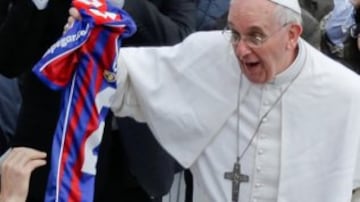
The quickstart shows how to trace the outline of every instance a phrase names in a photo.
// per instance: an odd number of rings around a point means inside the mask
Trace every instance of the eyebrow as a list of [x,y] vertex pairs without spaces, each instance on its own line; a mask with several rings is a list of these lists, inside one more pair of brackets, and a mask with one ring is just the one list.
[[[252,26],[243,34],[248,34],[254,32],[259,32],[259,34],[265,34],[264,30],[261,27],[257,26]],[[232,29],[231,30],[237,33],[239,33],[239,31],[235,29],[233,29],[233,23],[229,22],[226,24],[226,28],[228,29]]]
[[257,26],[252,26],[254,27],[250,27],[248,30],[248,33],[255,32],[262,33],[260,34],[265,34],[264,30],[261,28]]

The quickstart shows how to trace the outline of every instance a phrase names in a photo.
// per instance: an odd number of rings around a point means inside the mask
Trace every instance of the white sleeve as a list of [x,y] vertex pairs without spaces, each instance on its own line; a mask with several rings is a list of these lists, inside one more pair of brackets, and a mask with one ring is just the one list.
[[126,63],[123,62],[125,61],[120,54],[117,64],[118,68],[117,77],[117,89],[115,93],[111,99],[111,107],[113,112],[115,116],[122,117],[130,117],[134,118],[137,122],[145,122],[143,114],[138,103],[136,95],[133,86],[130,80],[127,68],[128,68]]
[[116,116],[131,116],[140,121],[146,121],[159,143],[184,167],[189,167],[217,133],[236,107],[236,94],[240,72],[237,62],[230,44],[220,32],[206,32],[191,34],[183,43],[170,47],[122,48],[118,60],[118,88],[113,100],[112,110]]

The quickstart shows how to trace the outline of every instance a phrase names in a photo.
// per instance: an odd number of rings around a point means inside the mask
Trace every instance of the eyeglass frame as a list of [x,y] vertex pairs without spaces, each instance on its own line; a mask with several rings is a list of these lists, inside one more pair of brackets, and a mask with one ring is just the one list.
[[284,23],[280,28],[269,35],[266,36],[263,32],[262,35],[264,36],[258,35],[254,36],[248,35],[244,35],[243,40],[240,34],[236,32],[228,25],[222,30],[223,35],[230,35],[229,38],[231,44],[235,46],[237,46],[241,40],[249,47],[252,48],[259,48],[271,38],[281,31],[284,28],[291,23],[290,22]]

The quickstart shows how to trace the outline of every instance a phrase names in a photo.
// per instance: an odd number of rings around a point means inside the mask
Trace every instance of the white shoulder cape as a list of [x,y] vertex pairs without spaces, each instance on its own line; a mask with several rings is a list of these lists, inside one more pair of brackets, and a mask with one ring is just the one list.
[[189,167],[195,160],[225,122],[235,108],[240,71],[231,47],[228,43],[224,43],[226,39],[221,32],[205,32],[193,34],[175,47],[125,48],[120,49],[120,56],[118,62],[118,89],[115,95],[112,110],[116,116],[130,116],[139,121],[146,121],[161,145],[185,167]]

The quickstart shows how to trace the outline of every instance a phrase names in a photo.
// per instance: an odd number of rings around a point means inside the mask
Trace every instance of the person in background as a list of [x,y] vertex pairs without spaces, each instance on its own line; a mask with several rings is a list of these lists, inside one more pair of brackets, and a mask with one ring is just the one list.
[[[168,193],[171,187],[175,173],[184,170],[159,144],[154,137],[147,124],[138,122],[131,117],[113,118],[109,116],[107,121],[98,159],[98,168],[95,197],[95,201],[111,201],[115,199],[130,202],[138,202],[142,201],[147,202],[161,202],[162,196]],[[167,46],[179,43],[187,36],[195,31],[196,21],[196,9],[194,0],[125,0],[123,9],[129,13],[136,23],[138,30],[133,36],[123,41],[122,47]]]
[[10,79],[5,77],[0,74],[0,90],[1,88],[0,95],[0,156],[8,149],[10,145],[9,146],[10,141],[14,135],[16,127],[16,123],[21,103],[21,97],[17,79]]
[[[355,20],[356,24],[351,28],[353,29],[351,35],[352,37],[357,39],[357,47],[360,52],[360,8],[357,8],[355,15]],[[360,3],[359,4],[360,6]]]
[[356,7],[356,1],[344,0],[334,0],[334,8],[327,16],[324,20],[324,27],[322,32],[321,47],[322,52],[323,52],[332,58],[340,62],[357,73],[360,74],[360,63],[358,59],[359,51],[357,47],[357,36],[354,36],[354,33],[357,32],[356,25],[356,21],[358,13]]
[[315,47],[315,48],[320,49],[321,37],[320,23],[319,22],[310,12],[303,8],[302,7],[302,11],[303,27],[303,32],[301,35],[302,38]]
[[334,5],[333,4],[333,0],[299,0],[299,2],[300,6],[309,12],[317,21],[321,21],[326,14],[333,9]]
[[[17,78],[7,78],[1,74],[0,70],[0,113],[0,155],[4,153],[9,147],[9,143],[15,132],[16,124],[17,119],[21,102],[21,97]],[[5,0],[0,2],[0,28],[5,20],[8,12],[12,4],[12,0]]]
[[[15,133],[10,143],[11,148],[24,147],[46,152],[46,162],[50,162],[52,139],[58,116],[60,101],[60,93],[52,91],[42,84],[31,71],[32,67],[42,56],[49,47],[54,42],[61,36],[63,26],[67,19],[67,11],[71,4],[71,0],[58,1],[50,0],[32,0],[26,1],[12,0],[11,6],[0,4],[6,6],[7,14],[0,29],[0,74],[10,78],[16,78],[19,80],[22,100]],[[27,201],[32,202],[43,201],[49,168],[49,163],[35,170],[32,174],[30,180],[29,192],[27,196]],[[5,8],[0,8],[1,11]]]
[[197,21],[196,30],[199,31],[209,30],[222,29],[225,27],[226,23],[226,18],[228,10],[230,0],[197,0],[197,12],[196,19]]
[[0,2],[0,24],[2,24],[6,17],[10,8],[12,0],[4,0]]

